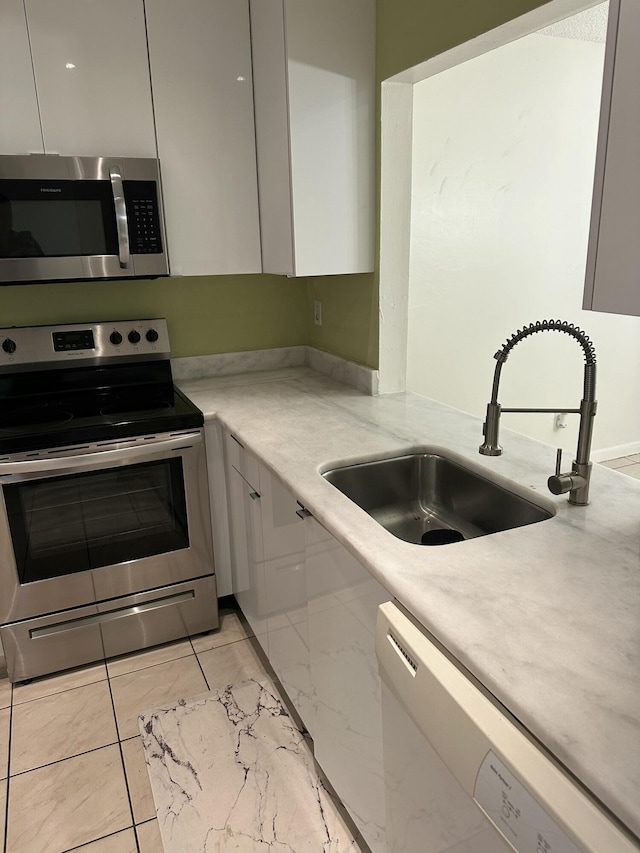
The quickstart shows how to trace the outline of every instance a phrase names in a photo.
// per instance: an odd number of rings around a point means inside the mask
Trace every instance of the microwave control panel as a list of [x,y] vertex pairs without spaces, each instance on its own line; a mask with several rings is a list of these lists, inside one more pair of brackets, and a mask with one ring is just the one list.
[[123,181],[127,212],[130,248],[131,254],[157,254],[163,252],[161,234],[159,209],[155,182],[147,181]]

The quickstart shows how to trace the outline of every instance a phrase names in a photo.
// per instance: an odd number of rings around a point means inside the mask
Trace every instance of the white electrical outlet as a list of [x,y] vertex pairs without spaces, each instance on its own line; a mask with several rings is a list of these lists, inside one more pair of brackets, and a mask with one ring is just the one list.
[[314,300],[314,324],[318,326],[322,326],[322,305],[320,300]]

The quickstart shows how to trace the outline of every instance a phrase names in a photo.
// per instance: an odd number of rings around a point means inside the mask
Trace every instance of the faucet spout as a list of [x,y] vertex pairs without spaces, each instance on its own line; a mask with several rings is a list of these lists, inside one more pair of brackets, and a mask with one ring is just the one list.
[[[580,423],[576,456],[570,472],[562,475],[557,468],[555,475],[549,478],[548,487],[555,494],[569,493],[569,502],[580,506],[588,504],[589,487],[591,470],[590,454],[594,419],[597,407],[595,396],[596,372],[596,357],[594,348],[588,336],[578,327],[564,321],[545,320],[530,324],[510,337],[505,344],[494,356],[497,362],[494,374],[491,399],[488,405],[483,430],[484,440],[478,451],[484,456],[500,456],[503,451],[498,441],[501,412],[552,412],[559,411],[580,413]],[[583,395],[579,409],[502,408],[498,401],[499,385],[502,367],[512,349],[522,340],[541,331],[558,331],[569,335],[575,339],[582,348],[585,360]]]

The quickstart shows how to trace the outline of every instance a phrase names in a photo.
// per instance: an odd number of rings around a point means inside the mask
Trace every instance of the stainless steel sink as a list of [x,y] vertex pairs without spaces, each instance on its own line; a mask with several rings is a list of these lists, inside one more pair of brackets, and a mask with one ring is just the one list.
[[337,467],[322,473],[325,478],[396,537],[408,542],[426,545],[447,544],[535,523],[551,518],[553,513],[442,453],[425,451],[382,460]]

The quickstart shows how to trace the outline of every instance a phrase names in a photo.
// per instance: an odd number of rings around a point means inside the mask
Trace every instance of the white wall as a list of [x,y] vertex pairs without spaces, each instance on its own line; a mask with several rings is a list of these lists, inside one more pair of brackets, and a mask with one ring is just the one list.
[[[409,303],[407,388],[482,416],[490,395],[495,350],[523,324],[546,318],[565,319],[583,328],[595,343],[598,360],[598,411],[594,433],[594,448],[622,447],[640,441],[640,319],[581,311],[604,44],[533,34],[414,85],[413,166]],[[499,400],[505,406],[577,406],[581,397],[583,364],[581,351],[574,341],[558,333],[542,333],[519,344],[504,367]],[[552,415],[511,415],[503,417],[503,425],[575,452],[578,416],[570,415],[568,430],[554,430]]]

